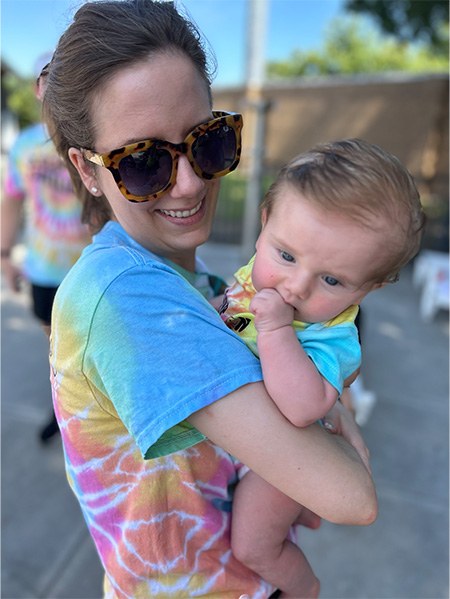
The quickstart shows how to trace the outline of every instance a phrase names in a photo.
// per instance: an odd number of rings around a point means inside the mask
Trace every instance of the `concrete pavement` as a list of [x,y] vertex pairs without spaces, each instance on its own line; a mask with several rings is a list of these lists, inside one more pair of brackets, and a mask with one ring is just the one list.
[[[365,300],[365,323],[363,345],[364,364],[363,375],[367,386],[377,394],[378,400],[364,433],[372,455],[372,465],[378,491],[380,508],[378,521],[369,528],[342,527],[324,523],[319,531],[302,531],[301,544],[322,582],[321,597],[335,599],[443,599],[449,597],[448,574],[448,350],[449,332],[448,313],[441,313],[429,324],[422,323],[418,315],[419,294],[411,285],[411,272],[407,269],[399,282],[374,293]],[[29,313],[26,295],[15,296],[2,288],[2,599],[101,599],[101,569],[77,503],[66,481],[59,437],[45,447],[38,442],[37,431],[50,414],[50,391],[48,379],[47,340]],[[200,252],[212,269],[228,278],[242,260],[236,247],[207,244]]]

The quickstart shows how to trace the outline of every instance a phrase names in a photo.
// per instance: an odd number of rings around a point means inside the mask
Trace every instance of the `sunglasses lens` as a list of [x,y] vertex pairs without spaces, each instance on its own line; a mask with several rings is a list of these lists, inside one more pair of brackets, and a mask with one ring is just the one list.
[[214,175],[220,172],[228,169],[235,163],[236,159],[237,142],[235,130],[226,124],[221,124],[199,136],[193,144],[192,149],[192,153],[196,162],[205,174],[210,175]]
[[170,179],[172,168],[172,158],[170,153],[163,149],[153,146],[145,151],[137,152],[125,157],[120,161],[119,170],[124,185],[131,194],[141,197],[150,196],[161,190],[166,186]]

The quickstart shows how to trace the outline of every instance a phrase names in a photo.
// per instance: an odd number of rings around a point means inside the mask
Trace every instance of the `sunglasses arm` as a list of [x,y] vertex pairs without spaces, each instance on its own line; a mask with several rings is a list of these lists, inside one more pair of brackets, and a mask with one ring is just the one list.
[[105,165],[102,156],[90,150],[85,149],[81,149],[83,155],[85,159],[91,162],[100,166],[105,167]]

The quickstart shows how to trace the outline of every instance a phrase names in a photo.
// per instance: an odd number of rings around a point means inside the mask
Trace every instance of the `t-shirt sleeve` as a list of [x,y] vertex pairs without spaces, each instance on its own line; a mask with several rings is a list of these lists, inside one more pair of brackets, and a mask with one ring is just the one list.
[[361,350],[356,326],[349,321],[335,326],[326,326],[322,324],[314,324],[301,331],[296,332],[306,353],[311,359],[320,373],[338,392],[342,394],[345,379],[355,372],[359,368],[361,361]]
[[154,266],[138,265],[127,270],[112,282],[99,301],[91,325],[83,369],[86,375],[110,399],[123,422],[136,441],[143,455],[163,433],[195,412],[248,383],[263,380],[259,362],[236,335],[228,329],[212,306],[181,276],[163,265]]

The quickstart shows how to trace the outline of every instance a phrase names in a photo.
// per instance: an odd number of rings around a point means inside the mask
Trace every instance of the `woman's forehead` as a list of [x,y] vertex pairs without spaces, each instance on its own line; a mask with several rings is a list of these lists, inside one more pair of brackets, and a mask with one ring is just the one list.
[[96,150],[101,152],[133,142],[151,137],[166,139],[175,143],[182,140],[187,132],[198,123],[208,119],[211,111],[207,84],[198,72],[191,60],[181,54],[159,54],[146,60],[137,62],[120,70],[95,93],[92,102],[92,121],[95,128]]

